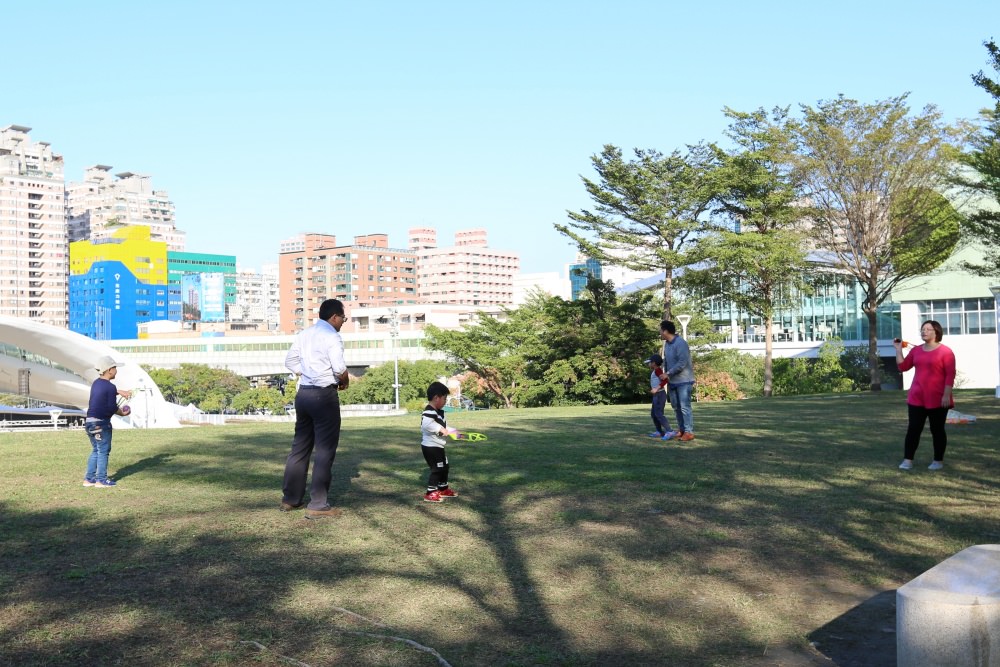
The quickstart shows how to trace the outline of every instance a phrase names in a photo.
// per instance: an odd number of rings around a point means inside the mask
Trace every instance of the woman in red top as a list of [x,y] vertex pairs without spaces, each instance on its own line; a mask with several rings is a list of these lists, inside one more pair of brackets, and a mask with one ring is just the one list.
[[899,468],[905,470],[911,469],[925,421],[929,421],[933,441],[934,457],[928,469],[937,470],[943,469],[943,458],[947,444],[945,426],[948,409],[954,406],[952,395],[956,372],[954,352],[942,344],[943,330],[938,321],[925,321],[921,327],[921,337],[923,345],[914,347],[904,360],[902,353],[902,343],[898,338],[894,343],[897,365],[901,372],[916,369],[908,395],[908,426],[904,447],[904,458]]

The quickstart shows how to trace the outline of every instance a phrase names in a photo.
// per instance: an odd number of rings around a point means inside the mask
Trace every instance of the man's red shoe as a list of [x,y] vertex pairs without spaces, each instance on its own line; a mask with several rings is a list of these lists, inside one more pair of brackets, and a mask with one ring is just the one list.
[[442,489],[438,489],[437,493],[438,493],[440,497],[445,498],[451,498],[458,497],[459,494],[449,488]]
[[425,502],[433,502],[438,503],[443,502],[440,492],[436,491],[432,491],[425,494],[423,498]]

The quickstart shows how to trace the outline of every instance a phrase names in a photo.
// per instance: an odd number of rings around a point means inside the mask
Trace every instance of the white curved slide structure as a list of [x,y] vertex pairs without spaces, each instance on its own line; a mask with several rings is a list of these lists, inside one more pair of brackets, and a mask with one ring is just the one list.
[[[108,355],[124,363],[118,370],[115,384],[122,389],[130,389],[135,392],[129,403],[132,410],[129,418],[116,418],[116,427],[174,428],[180,426],[171,405],[165,401],[159,388],[142,368],[108,346],[75,332],[21,318],[0,316],[0,341],[28,353],[23,360],[0,353],[0,391],[17,394],[19,369],[26,368],[30,371],[29,381],[31,397],[50,402],[77,406],[84,410],[88,409],[90,385],[99,375],[93,367],[101,356]],[[44,358],[64,368],[58,368],[32,359],[28,354]]]

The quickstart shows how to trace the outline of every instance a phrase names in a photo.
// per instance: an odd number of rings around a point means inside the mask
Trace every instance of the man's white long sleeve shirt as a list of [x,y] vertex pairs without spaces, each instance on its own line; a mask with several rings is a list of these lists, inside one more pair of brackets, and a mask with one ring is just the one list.
[[300,376],[299,385],[325,387],[338,383],[340,377],[347,369],[344,357],[344,345],[340,333],[326,321],[321,320],[299,333],[286,355],[285,366],[288,370]]

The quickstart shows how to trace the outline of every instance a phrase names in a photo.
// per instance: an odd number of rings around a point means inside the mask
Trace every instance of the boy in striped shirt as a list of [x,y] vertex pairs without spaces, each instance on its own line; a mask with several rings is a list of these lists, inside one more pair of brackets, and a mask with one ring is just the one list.
[[421,447],[424,458],[430,468],[426,493],[423,498],[427,502],[442,502],[444,498],[453,498],[459,495],[450,489],[448,484],[449,466],[448,459],[444,448],[446,436],[455,431],[447,426],[443,409],[449,395],[449,389],[442,382],[434,382],[428,387],[427,394],[428,404],[423,410],[421,422],[422,441]]

